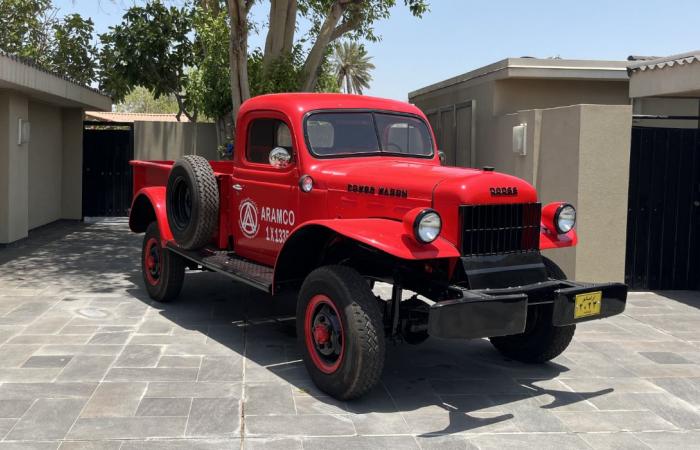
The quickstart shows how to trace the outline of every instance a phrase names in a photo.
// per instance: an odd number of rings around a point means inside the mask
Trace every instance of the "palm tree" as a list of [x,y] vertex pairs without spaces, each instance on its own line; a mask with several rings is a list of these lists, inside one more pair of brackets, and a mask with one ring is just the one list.
[[339,86],[344,92],[349,93],[362,94],[363,88],[368,88],[372,78],[369,72],[375,68],[364,47],[355,42],[343,42],[336,46],[334,50],[332,61]]

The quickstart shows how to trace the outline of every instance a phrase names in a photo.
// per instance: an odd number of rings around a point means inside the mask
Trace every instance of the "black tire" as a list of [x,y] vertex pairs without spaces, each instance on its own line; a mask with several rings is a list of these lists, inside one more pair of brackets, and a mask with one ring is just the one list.
[[[515,335],[496,337],[490,338],[492,345],[506,357],[519,361],[529,363],[542,363],[550,360],[560,355],[568,346],[573,338],[576,329],[575,325],[557,327],[552,325],[552,314],[553,308],[551,304],[529,306],[526,327],[524,333]],[[543,256],[544,264],[547,270],[548,276],[553,279],[566,279],[566,275],[557,264]]]
[[547,271],[547,274],[550,278],[558,280],[565,280],[567,277],[563,270],[553,261],[547,257],[543,257],[543,262]]
[[[303,359],[306,367],[314,383],[324,392],[340,400],[356,399],[371,390],[380,380],[384,364],[385,354],[385,343],[381,313],[366,280],[354,269],[342,266],[325,266],[315,270],[308,275],[301,288],[297,304],[297,339],[302,348]],[[319,344],[315,327],[326,323],[326,344]],[[327,354],[321,354],[329,348],[320,349],[319,345],[328,345],[332,342],[334,348],[339,341],[341,346],[339,353],[336,347]],[[336,314],[336,320],[319,320],[323,314],[323,310]]]
[[[151,298],[159,302],[169,302],[178,296],[183,286],[186,264],[182,257],[160,246],[160,235],[156,222],[151,222],[147,228],[143,241],[141,262],[143,279],[148,293]],[[157,259],[149,262],[149,257]]]
[[172,168],[167,182],[166,199],[166,208],[169,226],[177,244],[185,249],[199,249],[210,242],[218,224],[219,196],[216,178],[209,162],[204,157],[193,155],[186,155],[175,163]]

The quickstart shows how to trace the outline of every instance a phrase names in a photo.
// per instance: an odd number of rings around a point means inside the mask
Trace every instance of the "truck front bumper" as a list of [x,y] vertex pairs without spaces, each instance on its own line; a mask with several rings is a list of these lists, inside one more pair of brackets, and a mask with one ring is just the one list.
[[548,304],[552,304],[552,325],[563,326],[613,316],[624,311],[627,294],[627,286],[620,283],[594,284],[581,283],[565,280],[548,280],[541,282],[509,288],[472,290],[454,288],[461,294],[460,298],[435,303],[431,307],[429,313],[428,333],[435,337],[469,339],[519,334],[525,330],[529,306]]

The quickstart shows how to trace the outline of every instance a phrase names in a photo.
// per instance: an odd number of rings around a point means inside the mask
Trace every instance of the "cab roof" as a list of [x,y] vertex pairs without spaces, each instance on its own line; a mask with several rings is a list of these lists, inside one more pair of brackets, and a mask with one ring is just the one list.
[[395,100],[359,95],[328,93],[282,93],[278,94],[271,94],[254,97],[244,102],[239,111],[239,116],[251,111],[268,110],[279,111],[292,118],[301,118],[308,112],[316,110],[337,109],[363,109],[392,111],[413,114],[424,117],[423,113],[415,106],[405,102]]

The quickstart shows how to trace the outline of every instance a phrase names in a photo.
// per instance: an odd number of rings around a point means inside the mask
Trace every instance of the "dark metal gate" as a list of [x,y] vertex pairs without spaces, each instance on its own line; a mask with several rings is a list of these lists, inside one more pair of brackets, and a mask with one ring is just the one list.
[[132,196],[132,172],[129,162],[133,157],[133,125],[97,122],[85,122],[83,138],[83,217],[127,216]]
[[633,127],[632,134],[627,232],[626,265],[626,282],[632,289],[700,289],[700,129]]

